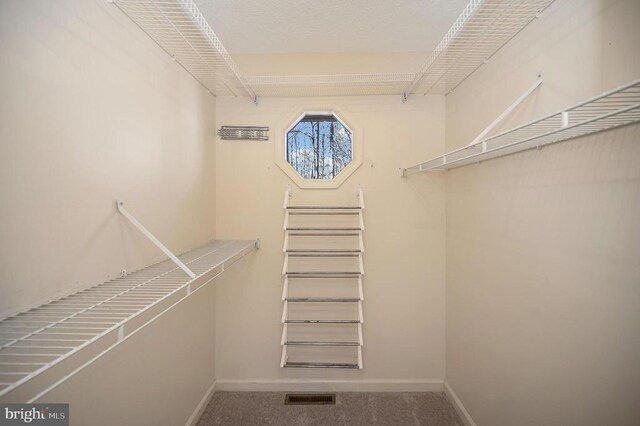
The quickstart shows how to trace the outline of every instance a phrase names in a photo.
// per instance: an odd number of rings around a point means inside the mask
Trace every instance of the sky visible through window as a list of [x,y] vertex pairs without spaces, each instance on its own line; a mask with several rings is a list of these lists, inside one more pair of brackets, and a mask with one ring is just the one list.
[[343,124],[332,115],[305,115],[286,135],[287,140],[286,155],[287,162],[305,179],[332,179],[352,161],[352,134]]

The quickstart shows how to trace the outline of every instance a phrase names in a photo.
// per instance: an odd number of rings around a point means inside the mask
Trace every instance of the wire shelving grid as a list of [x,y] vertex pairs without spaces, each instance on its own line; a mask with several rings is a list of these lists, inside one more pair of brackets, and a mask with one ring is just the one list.
[[211,92],[216,95],[246,96],[255,101],[257,96],[246,82],[237,65],[207,22],[193,0],[115,0],[112,2],[196,79]]
[[554,0],[471,0],[432,53],[411,84],[404,89],[405,94],[447,94],[455,88],[533,20],[538,17]]
[[[257,248],[257,241],[217,240],[179,256],[196,276],[192,279],[169,259],[123,276],[5,318],[0,321],[0,398],[22,385],[48,371],[93,344],[116,334],[118,342],[154,318],[150,318],[168,305],[184,299],[202,285],[204,280],[213,278],[237,261]],[[62,366],[58,373],[45,374],[43,379],[48,386],[64,373],[66,367]]]
[[454,168],[554,143],[638,122],[640,121],[640,79],[627,84],[577,104],[573,106],[479,141],[430,160],[405,169],[403,175],[429,170]]

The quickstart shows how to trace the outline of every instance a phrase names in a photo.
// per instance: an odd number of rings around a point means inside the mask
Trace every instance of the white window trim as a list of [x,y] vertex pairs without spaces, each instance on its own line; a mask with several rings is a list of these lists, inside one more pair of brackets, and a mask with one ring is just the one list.
[[[341,112],[333,110],[324,110],[306,109],[297,115],[295,119],[287,121],[287,127],[282,126],[281,130],[277,130],[278,137],[275,144],[275,162],[278,166],[299,188],[316,189],[335,189],[339,187],[362,165],[363,157],[363,146],[362,129],[353,125],[351,120],[345,119],[345,115]],[[305,179],[286,161],[286,153],[287,133],[306,115],[332,115],[351,132],[352,146],[352,159],[350,163],[341,170],[335,178],[331,179]]]

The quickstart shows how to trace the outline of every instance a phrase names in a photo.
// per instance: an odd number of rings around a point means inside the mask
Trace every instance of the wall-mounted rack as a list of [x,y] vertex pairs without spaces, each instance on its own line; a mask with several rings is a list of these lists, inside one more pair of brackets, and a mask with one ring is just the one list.
[[205,284],[227,269],[235,262],[256,249],[256,241],[213,241],[178,257],[195,273],[195,279],[191,278],[169,260],[144,268],[108,282],[103,283],[4,319],[0,323],[0,400],[4,402],[18,402],[33,401],[84,363],[88,357],[95,355],[96,348],[111,347],[151,321],[164,310],[188,297]]
[[269,141],[269,127],[247,126],[221,126],[217,133],[221,140],[244,140],[265,141]]
[[257,102],[257,97],[245,81],[238,67],[205,19],[193,0],[110,0],[197,80],[211,92],[216,95],[246,96]]
[[332,75],[284,75],[262,76],[247,76],[246,80],[259,97],[278,96],[296,97],[301,96],[346,96],[369,95],[394,95],[399,94],[415,79],[416,73],[380,73],[378,74],[354,74]]
[[438,45],[414,79],[404,90],[405,97],[410,94],[447,94],[455,88],[479,67],[487,61],[503,46],[551,4],[554,0],[471,0]]
[[[365,207],[363,190],[358,187],[357,194],[358,204],[353,206],[319,205],[290,205],[291,191],[290,186],[285,192],[283,207],[285,214],[283,228],[285,235],[283,248],[284,258],[282,273],[284,278],[282,295],[283,309],[281,321],[283,325],[281,341],[282,349],[281,368],[330,368],[359,369],[363,368],[362,348],[363,344],[363,285],[364,265],[363,261],[364,247],[362,235],[364,228],[363,211]],[[313,225],[292,226],[290,221],[298,216],[315,221],[333,216],[341,221],[351,221],[340,226]],[[332,359],[339,354],[333,353],[327,354],[326,350],[332,348],[348,348],[350,361]],[[314,360],[299,359],[300,354],[291,354],[292,349],[313,348]],[[316,284],[311,294],[294,295],[304,281],[311,281]],[[352,259],[338,267],[328,264],[316,265],[316,260],[332,259]],[[290,261],[297,258],[303,258],[308,261],[300,271],[292,267]],[[290,237],[305,239],[311,244],[296,248]],[[304,314],[304,318],[291,316],[291,305],[301,306],[297,314]],[[296,333],[292,333],[291,327],[303,327]],[[328,291],[340,291],[349,293],[327,294]],[[332,287],[330,281],[339,282],[338,287]],[[324,314],[322,318],[312,318],[319,313]],[[345,319],[345,306],[350,316]],[[321,326],[320,330],[308,329]],[[318,312],[318,306],[325,308]],[[338,327],[332,330],[326,327]]]
[[443,170],[462,166],[531,149],[606,130],[640,121],[640,80],[636,80],[622,86],[557,112],[479,141],[403,170],[402,176],[429,170]]
[[166,253],[169,259],[109,281],[60,298],[0,320],[0,402],[34,402],[134,333],[144,327],[210,282],[236,262],[259,247],[259,240],[237,241],[214,241],[178,256],[174,255],[125,210],[119,201],[117,210]]

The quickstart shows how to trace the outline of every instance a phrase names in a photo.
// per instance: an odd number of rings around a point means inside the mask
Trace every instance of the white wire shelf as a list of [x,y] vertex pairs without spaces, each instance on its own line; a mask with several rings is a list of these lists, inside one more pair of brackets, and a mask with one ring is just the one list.
[[169,307],[187,297],[207,282],[214,278],[234,263],[257,248],[258,241],[217,240],[178,256],[195,275],[193,279],[171,261],[167,260],[129,274],[3,319],[0,323],[0,401],[25,402],[35,399],[38,394],[54,384],[75,368],[80,360],[84,360],[83,352],[94,354],[96,348],[110,347],[151,321]]
[[385,95],[396,94],[405,96],[418,93],[446,94],[455,88],[544,10],[554,0],[471,0],[462,13],[418,72],[406,73],[332,75],[272,76],[246,76],[246,82],[258,96],[337,96],[362,95]]
[[404,90],[404,94],[446,94],[455,88],[543,11],[554,0],[471,0],[430,56],[421,70],[417,73],[415,78]]
[[195,4],[194,0],[114,0],[114,4],[192,75],[199,82],[215,95],[247,96],[255,101],[256,95],[246,83],[238,67]]
[[133,21],[212,93],[223,96],[246,96],[257,102],[257,96],[339,96],[396,94],[405,97],[409,94],[421,93],[446,94],[458,85],[545,9],[554,0],[471,0],[462,13],[418,72],[369,74],[244,76],[195,4],[194,0],[112,0],[116,5]]
[[482,140],[403,170],[403,176],[428,170],[449,169],[515,153],[618,127],[638,122],[640,121],[640,79],[627,84],[560,111]]
[[287,75],[265,76],[247,76],[246,81],[259,97],[274,96],[292,97],[301,96],[343,96],[366,95],[381,95],[400,94],[406,86],[414,80],[416,73],[380,73],[376,74],[354,74],[332,75]]

